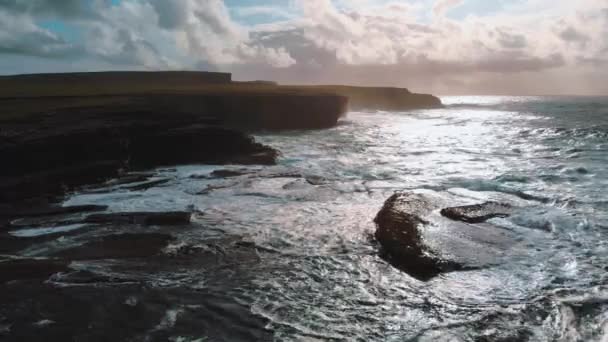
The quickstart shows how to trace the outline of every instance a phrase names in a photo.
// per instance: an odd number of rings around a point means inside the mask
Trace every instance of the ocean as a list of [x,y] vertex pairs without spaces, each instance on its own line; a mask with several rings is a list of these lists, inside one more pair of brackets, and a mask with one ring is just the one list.
[[[515,97],[466,96],[441,98],[445,108],[402,112],[349,112],[334,129],[255,134],[257,140],[282,152],[278,166],[230,166],[240,174],[233,177],[211,177],[211,173],[226,166],[192,165],[156,169],[156,176],[169,181],[152,188],[134,191],[115,186],[104,191],[74,193],[64,204],[106,204],[113,211],[158,211],[191,209],[199,213],[192,218],[199,228],[171,231],[178,239],[164,251],[168,254],[185,246],[212,248],[208,242],[231,237],[256,248],[256,257],[215,266],[177,266],[151,271],[131,262],[84,262],[78,267],[109,277],[135,279],[151,289],[192,289],[201,293],[201,297],[167,299],[166,316],[156,327],[175,341],[204,341],[204,333],[196,331],[200,323],[214,321],[218,329],[248,331],[248,320],[230,312],[237,306],[263,319],[270,336],[278,341],[608,341],[608,97]],[[380,258],[373,219],[386,199],[398,191],[430,193],[464,203],[480,203],[488,200],[512,203],[516,209],[512,216],[490,220],[501,239],[470,237],[475,242],[459,252],[482,259],[492,253],[492,262],[478,269],[445,273],[424,282],[396,269]],[[70,237],[24,252],[33,257],[76,242]],[[58,276],[54,282],[70,286]],[[76,229],[80,227],[56,227],[52,229]]]

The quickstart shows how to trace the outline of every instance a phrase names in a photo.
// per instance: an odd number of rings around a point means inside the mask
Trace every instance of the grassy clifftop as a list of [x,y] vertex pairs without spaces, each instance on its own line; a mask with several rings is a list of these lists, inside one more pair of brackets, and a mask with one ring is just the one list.
[[391,110],[403,110],[441,106],[440,100],[432,95],[412,93],[404,88],[382,87],[368,87],[333,85],[302,86],[298,85],[280,85],[270,82],[231,82],[231,74],[223,73],[191,72],[103,72],[95,73],[43,74],[6,76],[0,77],[0,99],[17,98],[126,96],[191,95],[225,96],[263,96],[268,97],[289,95],[315,97],[335,96],[348,97],[349,109],[356,110],[366,109]]

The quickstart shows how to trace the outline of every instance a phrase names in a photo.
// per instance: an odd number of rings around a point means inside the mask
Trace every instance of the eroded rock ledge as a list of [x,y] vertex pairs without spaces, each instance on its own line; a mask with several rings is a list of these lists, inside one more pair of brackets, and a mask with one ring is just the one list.
[[117,176],[125,171],[146,169],[161,166],[194,163],[225,164],[274,164],[278,154],[276,150],[255,142],[253,138],[241,132],[206,124],[199,117],[182,115],[156,115],[144,112],[140,113],[108,112],[92,109],[88,111],[67,111],[42,115],[37,115],[19,120],[4,120],[0,135],[0,159],[7,162],[0,172],[0,203],[7,205],[36,197],[51,198],[84,185],[103,181]]
[[426,281],[442,273],[483,267],[497,263],[501,253],[500,250],[509,248],[513,240],[495,227],[484,222],[492,218],[509,216],[512,208],[507,204],[489,202],[473,205],[466,205],[455,207],[449,207],[449,202],[436,195],[406,192],[394,194],[387,200],[375,219],[377,227],[375,236],[381,247],[382,257],[396,267],[418,279]]

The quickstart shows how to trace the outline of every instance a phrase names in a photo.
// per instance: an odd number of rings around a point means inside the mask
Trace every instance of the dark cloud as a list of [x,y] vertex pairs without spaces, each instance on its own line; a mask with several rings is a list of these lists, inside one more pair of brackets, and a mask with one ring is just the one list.
[[6,54],[56,58],[72,57],[81,53],[82,49],[66,41],[61,37],[37,26],[30,17],[22,14],[16,14],[0,11],[0,54]]
[[92,57],[98,58],[109,63],[124,66],[129,66],[129,65],[146,68],[159,68],[168,65],[155,46],[148,41],[142,38],[137,36],[130,31],[122,28],[112,29],[99,25],[94,27],[87,33],[91,40],[96,38],[106,42],[110,41],[112,46],[99,46],[90,49],[86,52]]
[[577,58],[578,63],[579,63],[586,66],[597,67],[608,67],[608,58],[591,58],[579,57],[580,58]]
[[527,47],[527,40],[525,36],[520,34],[512,34],[502,31],[498,31],[498,41],[502,47],[510,49],[521,49]]
[[150,2],[158,15],[159,20],[159,24],[162,28],[172,30],[182,28],[187,24],[188,12],[188,8],[181,3],[181,5],[178,1],[158,0],[151,0]]
[[574,42],[583,43],[588,41],[589,37],[572,27],[567,27],[567,28],[560,30],[558,34],[561,39],[568,42]]
[[77,56],[84,52],[82,49],[66,42],[62,39],[46,32],[33,31],[23,33],[14,39],[6,39],[0,40],[0,54],[10,54],[34,56],[40,57],[61,58]]

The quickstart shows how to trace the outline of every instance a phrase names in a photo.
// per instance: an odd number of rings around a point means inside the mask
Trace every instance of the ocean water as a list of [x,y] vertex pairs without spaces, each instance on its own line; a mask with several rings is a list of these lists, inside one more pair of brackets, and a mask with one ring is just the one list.
[[[283,152],[278,166],[227,167],[250,172],[240,177],[212,179],[204,176],[225,166],[191,165],[157,170],[158,177],[170,178],[170,182],[148,190],[74,194],[65,204],[108,204],[111,211],[168,210],[194,209],[202,213],[193,217],[201,228],[171,232],[178,237],[175,247],[233,235],[257,247],[258,257],[254,262],[217,269],[166,270],[138,275],[136,270],[125,267],[120,271],[98,263],[81,267],[141,279],[151,288],[196,288],[221,298],[229,297],[254,314],[268,320],[267,328],[277,341],[407,341],[608,341],[608,98],[574,97],[442,97],[445,108],[402,112],[350,112],[337,127],[327,130],[256,134],[256,139]],[[502,239],[481,242],[466,253],[482,258],[488,252],[497,257],[496,262],[475,271],[445,273],[424,283],[396,269],[378,257],[379,246],[374,240],[374,217],[386,199],[396,191],[428,192],[462,203],[477,203],[489,200],[505,201],[518,207],[512,217],[491,220]],[[182,320],[188,320],[189,306],[176,302],[159,326],[176,339],[189,340],[205,339],[204,332],[181,336],[171,329]],[[246,322],[237,320],[223,324],[247,328]],[[46,253],[35,249],[27,252],[34,255]]]

